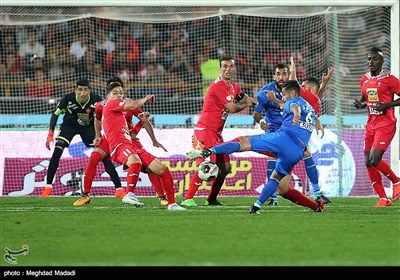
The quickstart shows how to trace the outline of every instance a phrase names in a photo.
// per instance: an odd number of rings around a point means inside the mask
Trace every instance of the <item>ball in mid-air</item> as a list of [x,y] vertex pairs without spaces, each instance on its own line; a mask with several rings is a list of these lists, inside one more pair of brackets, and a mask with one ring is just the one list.
[[217,165],[216,164],[209,161],[203,161],[198,167],[198,172],[199,178],[203,180],[204,181],[211,181],[215,179],[218,175],[219,173],[219,169]]

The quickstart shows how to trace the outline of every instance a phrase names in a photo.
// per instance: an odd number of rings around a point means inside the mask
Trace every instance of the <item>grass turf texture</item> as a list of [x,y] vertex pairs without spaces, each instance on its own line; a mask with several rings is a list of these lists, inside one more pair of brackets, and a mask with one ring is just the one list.
[[[4,251],[5,247],[16,251],[21,250],[23,245],[29,245],[29,254],[17,256],[18,266],[400,266],[400,200],[389,207],[377,208],[371,206],[377,202],[377,198],[333,198],[332,203],[327,205],[324,213],[316,213],[309,209],[291,203],[283,198],[279,199],[280,206],[262,206],[261,215],[249,215],[249,205],[255,201],[256,197],[220,197],[225,206],[202,206],[206,198],[200,197],[194,199],[200,206],[181,212],[171,212],[160,206],[157,198],[140,198],[147,205],[141,209],[122,204],[121,200],[113,197],[92,197],[91,203],[82,207],[76,207],[71,204],[79,197],[50,197],[46,199],[35,197],[0,197],[1,224],[0,233],[0,249]],[[10,266],[2,257],[0,262],[1,266]],[[176,198],[179,204],[182,198]]]

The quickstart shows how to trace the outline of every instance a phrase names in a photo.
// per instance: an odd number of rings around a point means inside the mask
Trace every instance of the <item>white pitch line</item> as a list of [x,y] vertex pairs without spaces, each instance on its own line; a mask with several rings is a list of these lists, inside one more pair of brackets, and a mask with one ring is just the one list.
[[[38,207],[11,207],[1,209],[5,212],[29,212],[74,212],[96,210],[105,210],[103,211],[116,210],[116,211],[134,209],[135,211],[139,209],[155,211],[168,211],[166,208],[158,206],[146,206],[139,208],[128,205],[104,206],[88,206],[76,207],[71,206],[59,207],[44,207],[46,206]],[[249,209],[249,205],[245,205],[229,206],[225,205],[223,206],[209,206],[187,207],[189,212],[209,212],[213,211],[217,212],[230,211],[241,211]],[[286,205],[288,206],[266,207],[262,207],[260,211],[267,212],[285,212],[291,209],[300,212],[306,211],[310,211],[310,209],[299,206],[293,205]],[[327,210],[332,209],[341,209],[345,208],[349,211],[360,209],[371,208],[369,205],[361,206],[343,205],[339,206],[333,205],[325,207]]]

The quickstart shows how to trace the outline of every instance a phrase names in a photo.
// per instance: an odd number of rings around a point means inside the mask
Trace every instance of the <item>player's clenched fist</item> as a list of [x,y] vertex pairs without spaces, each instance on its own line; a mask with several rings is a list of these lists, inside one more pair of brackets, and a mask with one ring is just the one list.
[[97,136],[96,136],[93,141],[93,145],[96,147],[100,145],[101,139],[101,137]]
[[152,95],[148,95],[144,98],[146,98],[146,102],[153,103],[155,102],[155,95],[151,94]]

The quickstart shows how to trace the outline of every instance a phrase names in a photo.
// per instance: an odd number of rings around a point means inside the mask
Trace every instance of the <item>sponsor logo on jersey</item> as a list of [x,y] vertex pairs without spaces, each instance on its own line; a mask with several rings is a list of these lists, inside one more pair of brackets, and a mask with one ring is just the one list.
[[378,92],[377,93],[377,88],[368,88],[367,87],[366,92],[368,96],[368,101],[374,102],[379,101]]

